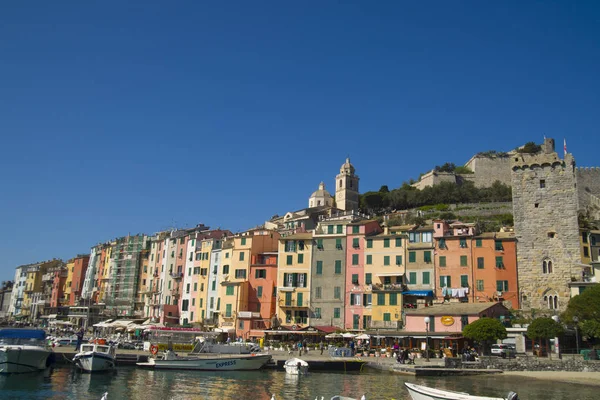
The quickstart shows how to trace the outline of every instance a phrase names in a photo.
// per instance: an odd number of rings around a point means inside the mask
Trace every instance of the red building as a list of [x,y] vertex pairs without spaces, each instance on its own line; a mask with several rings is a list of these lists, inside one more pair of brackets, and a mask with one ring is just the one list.
[[73,268],[71,284],[71,292],[68,305],[72,306],[76,305],[81,296],[81,292],[86,272],[89,262],[90,257],[88,253],[88,255],[79,255],[72,260],[74,264]]

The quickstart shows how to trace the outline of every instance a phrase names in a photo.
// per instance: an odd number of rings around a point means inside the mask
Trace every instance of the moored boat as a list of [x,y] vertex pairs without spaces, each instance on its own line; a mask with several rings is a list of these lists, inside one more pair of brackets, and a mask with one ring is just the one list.
[[84,371],[89,372],[97,372],[111,370],[115,367],[116,350],[114,346],[106,344],[106,341],[97,341],[94,343],[81,345],[80,352],[73,357],[73,362]]
[[45,341],[46,335],[45,331],[38,329],[0,329],[0,373],[22,373],[43,370],[49,366],[54,359],[52,350],[47,345]]
[[260,369],[270,361],[272,357],[271,355],[210,355],[202,356],[198,355],[190,356],[179,356],[172,351],[168,350],[164,353],[163,358],[150,358],[148,362],[136,364],[141,367],[161,369],[198,370],[213,371],[228,371],[251,370],[256,370]]
[[471,395],[467,393],[437,389],[411,383],[405,382],[405,385],[410,395],[413,400],[518,400],[517,394],[511,391],[506,398],[502,398],[478,396]]
[[303,375],[308,372],[309,364],[305,361],[301,359],[297,358],[291,358],[285,362],[284,367],[287,374],[292,375]]

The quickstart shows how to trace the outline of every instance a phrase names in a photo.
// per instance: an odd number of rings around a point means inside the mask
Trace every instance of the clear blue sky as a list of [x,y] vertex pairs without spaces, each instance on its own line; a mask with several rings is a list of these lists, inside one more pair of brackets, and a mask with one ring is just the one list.
[[580,166],[600,166],[600,5],[594,1],[481,1],[365,2],[299,1],[159,2],[148,0],[136,2],[109,1],[5,2],[0,10],[0,131],[2,141],[0,163],[0,278],[11,278],[17,265],[54,257],[69,258],[99,242],[130,233],[152,233],[171,226],[190,226],[199,222],[238,231],[260,224],[274,214],[305,207],[308,197],[322,179],[331,189],[334,177],[348,153],[359,174],[362,193],[387,184],[391,189],[446,161],[463,164],[476,152],[492,149],[506,151],[529,141],[542,142],[543,136],[554,137],[560,150],[564,138]]

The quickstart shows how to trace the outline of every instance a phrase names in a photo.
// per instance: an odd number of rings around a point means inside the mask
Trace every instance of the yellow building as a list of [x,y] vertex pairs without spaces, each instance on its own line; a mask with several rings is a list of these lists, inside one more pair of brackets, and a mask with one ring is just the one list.
[[[217,288],[217,282],[211,283],[209,281],[209,271],[211,259],[211,255],[215,241],[211,238],[205,238],[205,239],[197,241],[195,256],[194,269],[199,276],[192,282],[197,282],[198,289],[196,297],[196,304],[193,323],[194,322],[198,321],[203,323],[208,322],[208,325],[216,325],[216,321],[209,322],[205,320],[211,318],[208,311],[209,307],[209,289],[213,287],[216,292]],[[215,302],[215,297],[213,294],[212,299],[213,305]]]
[[67,265],[67,278],[65,282],[65,286],[63,288],[63,295],[64,297],[63,304],[69,304],[70,299],[71,295],[71,285],[73,277],[74,267],[74,259],[72,259],[67,262],[66,267]]
[[41,291],[42,274],[41,270],[41,266],[38,264],[27,268],[27,276],[25,284],[23,303],[21,315],[25,316],[31,316],[33,307],[33,301],[34,293]]
[[402,328],[402,302],[403,278],[405,273],[406,251],[406,236],[399,234],[391,234],[386,226],[383,233],[366,238],[365,259],[365,275],[372,283],[371,287],[372,293],[372,312],[370,328],[379,328],[396,330]]
[[[102,272],[99,276],[98,299],[98,303],[104,303],[106,299],[106,290],[111,276],[110,274],[111,270],[110,266],[110,262],[112,255],[112,251],[116,242],[114,242],[110,245],[106,246],[105,251],[104,258],[99,261],[103,264],[101,265]],[[70,286],[70,279],[68,276],[67,280],[69,283],[68,285]],[[68,268],[70,274],[71,269]]]
[[299,329],[310,324],[310,280],[313,248],[312,233],[298,233],[279,239],[279,247],[277,289],[277,316],[281,323]]

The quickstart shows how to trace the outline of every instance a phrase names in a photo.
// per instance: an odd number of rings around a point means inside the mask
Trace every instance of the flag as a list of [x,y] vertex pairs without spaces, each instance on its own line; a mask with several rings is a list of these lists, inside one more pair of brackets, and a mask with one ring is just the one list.
[[566,157],[567,153],[567,150],[566,137],[564,140],[564,154]]

